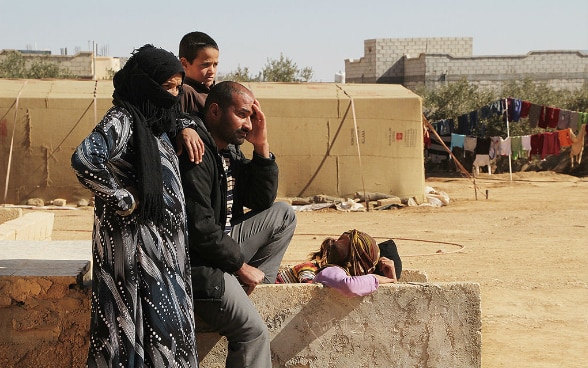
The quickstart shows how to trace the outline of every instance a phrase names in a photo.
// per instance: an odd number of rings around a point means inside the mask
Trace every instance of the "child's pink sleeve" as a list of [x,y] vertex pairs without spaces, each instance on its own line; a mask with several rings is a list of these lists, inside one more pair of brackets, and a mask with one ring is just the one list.
[[336,267],[327,267],[316,275],[314,282],[336,289],[346,296],[364,296],[372,293],[378,288],[379,283],[376,277],[371,274],[359,276],[348,276],[343,269]]

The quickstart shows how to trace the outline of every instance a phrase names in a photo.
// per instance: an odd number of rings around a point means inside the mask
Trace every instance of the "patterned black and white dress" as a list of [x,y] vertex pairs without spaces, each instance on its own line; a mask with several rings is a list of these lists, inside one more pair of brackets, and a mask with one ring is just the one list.
[[131,115],[122,107],[112,107],[103,119],[76,149],[72,157],[72,166],[80,182],[95,194],[95,210],[93,236],[92,304],[88,367],[197,367],[197,359],[189,257],[187,248],[185,204],[176,154],[167,134],[157,138],[162,165],[165,220],[161,226],[138,223],[136,212],[126,216],[119,215],[132,208],[133,196],[127,188],[136,188],[137,172],[136,151],[133,147]]

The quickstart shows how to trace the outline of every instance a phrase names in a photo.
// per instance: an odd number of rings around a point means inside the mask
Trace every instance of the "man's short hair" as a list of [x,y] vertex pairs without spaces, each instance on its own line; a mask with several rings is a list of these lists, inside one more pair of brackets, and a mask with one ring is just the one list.
[[223,110],[224,110],[233,104],[233,95],[238,93],[242,93],[246,94],[249,90],[244,86],[238,82],[230,81],[223,81],[214,85],[211,89],[206,99],[204,109],[205,112],[208,111],[210,104],[216,103]]
[[196,32],[191,32],[184,35],[180,42],[179,49],[179,58],[185,58],[191,64],[197,56],[199,51],[205,48],[211,47],[217,50],[219,49],[217,43],[208,35],[206,33],[195,31]]

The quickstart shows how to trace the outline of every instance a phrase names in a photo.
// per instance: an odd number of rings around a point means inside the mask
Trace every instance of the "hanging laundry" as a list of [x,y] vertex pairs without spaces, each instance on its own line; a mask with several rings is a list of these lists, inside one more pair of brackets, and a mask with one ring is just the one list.
[[[475,137],[470,136],[466,136],[464,142],[464,151],[466,151],[475,152],[475,150],[477,142],[477,138]],[[465,152],[464,153],[465,156]]]
[[504,111],[504,100],[503,99],[495,101],[489,105],[490,114],[493,115],[502,115]]
[[531,151],[531,136],[529,135],[525,135],[521,137],[521,139],[522,149],[525,151]]
[[482,154],[489,155],[491,140],[489,137],[477,137],[476,140],[476,144],[475,153],[478,154]]
[[588,113],[584,112],[579,112],[578,115],[579,119],[578,124],[579,124],[578,128],[580,128],[581,125],[588,124]]
[[559,136],[557,132],[547,132],[542,134],[544,135],[543,144],[541,155],[541,159],[545,159],[546,156],[559,154],[560,151]]
[[470,135],[471,135],[477,131],[478,126],[479,122],[478,115],[478,111],[476,110],[469,112],[469,125]]
[[506,115],[507,113],[507,105],[506,107],[507,100],[505,99],[501,99],[500,101],[499,99],[501,110],[501,115]]
[[542,106],[541,107],[539,118],[537,124],[538,127],[541,128],[546,129],[547,127],[547,122],[545,118],[545,108],[546,107]]
[[490,105],[487,105],[480,108],[480,119],[484,120],[490,117],[491,115]]
[[566,129],[557,131],[559,140],[560,147],[567,147],[572,145],[572,143],[571,136],[572,132],[570,128]]
[[483,122],[479,122],[478,126],[477,127],[478,134],[475,135],[478,136],[482,136],[482,137],[486,136],[487,128],[487,124]]
[[497,137],[493,137],[489,138],[491,139],[489,151],[489,155],[490,159],[493,159],[500,154],[500,137],[496,136]]
[[529,160],[532,160],[532,156],[535,155],[540,155],[542,151],[543,147],[543,142],[544,138],[543,134],[535,134],[531,135],[531,149],[529,152]]
[[557,126],[557,129],[562,130],[569,128],[571,111],[563,109],[560,110],[559,118]]
[[423,130],[423,144],[425,149],[427,149],[429,148],[431,144],[431,140],[430,135],[431,137],[430,131],[428,127],[425,127]]
[[430,160],[435,163],[439,163],[448,159],[449,155],[443,144],[448,147],[451,145],[451,136],[453,129],[453,119],[443,119],[445,120],[438,121],[431,124],[439,136],[441,141],[436,137],[438,136],[434,134],[430,136],[431,142],[427,150],[427,155]]
[[529,116],[528,114],[529,124],[532,129],[533,128],[537,127],[542,111],[543,107],[539,105],[532,103],[529,110]]
[[504,156],[513,154],[512,153],[511,142],[511,137],[508,137],[504,139],[500,136],[499,147],[499,154]]
[[466,135],[470,135],[471,133],[470,127],[469,124],[469,116],[468,114],[464,114],[458,117],[458,126],[457,131],[459,134]]
[[580,121],[579,117],[579,113],[576,111],[571,111],[570,114],[569,128],[571,128],[572,129],[574,133],[578,132],[580,127],[579,121]]
[[529,115],[529,111],[531,104],[529,101],[522,101],[521,106],[520,118],[527,118]]
[[517,122],[520,120],[521,110],[521,100],[516,99],[512,98],[508,98],[507,100],[508,104],[508,118],[510,122]]
[[454,147],[458,147],[463,148],[464,146],[465,135],[463,135],[459,134],[453,133],[451,135],[451,145],[450,150],[451,148],[452,152]]
[[487,166],[488,168],[488,174],[491,174],[491,168],[490,159],[488,154],[476,154],[475,159],[473,163],[474,170],[474,174],[476,177],[479,173],[479,168],[482,166]]
[[522,137],[520,136],[515,136],[511,137],[511,144],[512,158],[516,160],[517,159],[521,157],[527,157],[527,153],[524,149],[523,151],[522,141]]
[[559,108],[551,107],[545,107],[545,122],[548,128],[552,128],[554,129],[556,128],[559,121],[559,116],[560,110]]

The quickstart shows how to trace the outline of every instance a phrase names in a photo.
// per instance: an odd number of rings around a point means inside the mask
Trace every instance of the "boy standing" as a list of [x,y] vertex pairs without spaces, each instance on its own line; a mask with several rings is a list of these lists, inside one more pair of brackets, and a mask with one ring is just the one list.
[[187,113],[203,112],[205,101],[210,89],[215,83],[215,79],[218,65],[219,51],[217,43],[208,35],[202,32],[191,32],[183,36],[179,46],[179,58],[185,72],[184,86],[184,94],[181,101],[182,110]]

